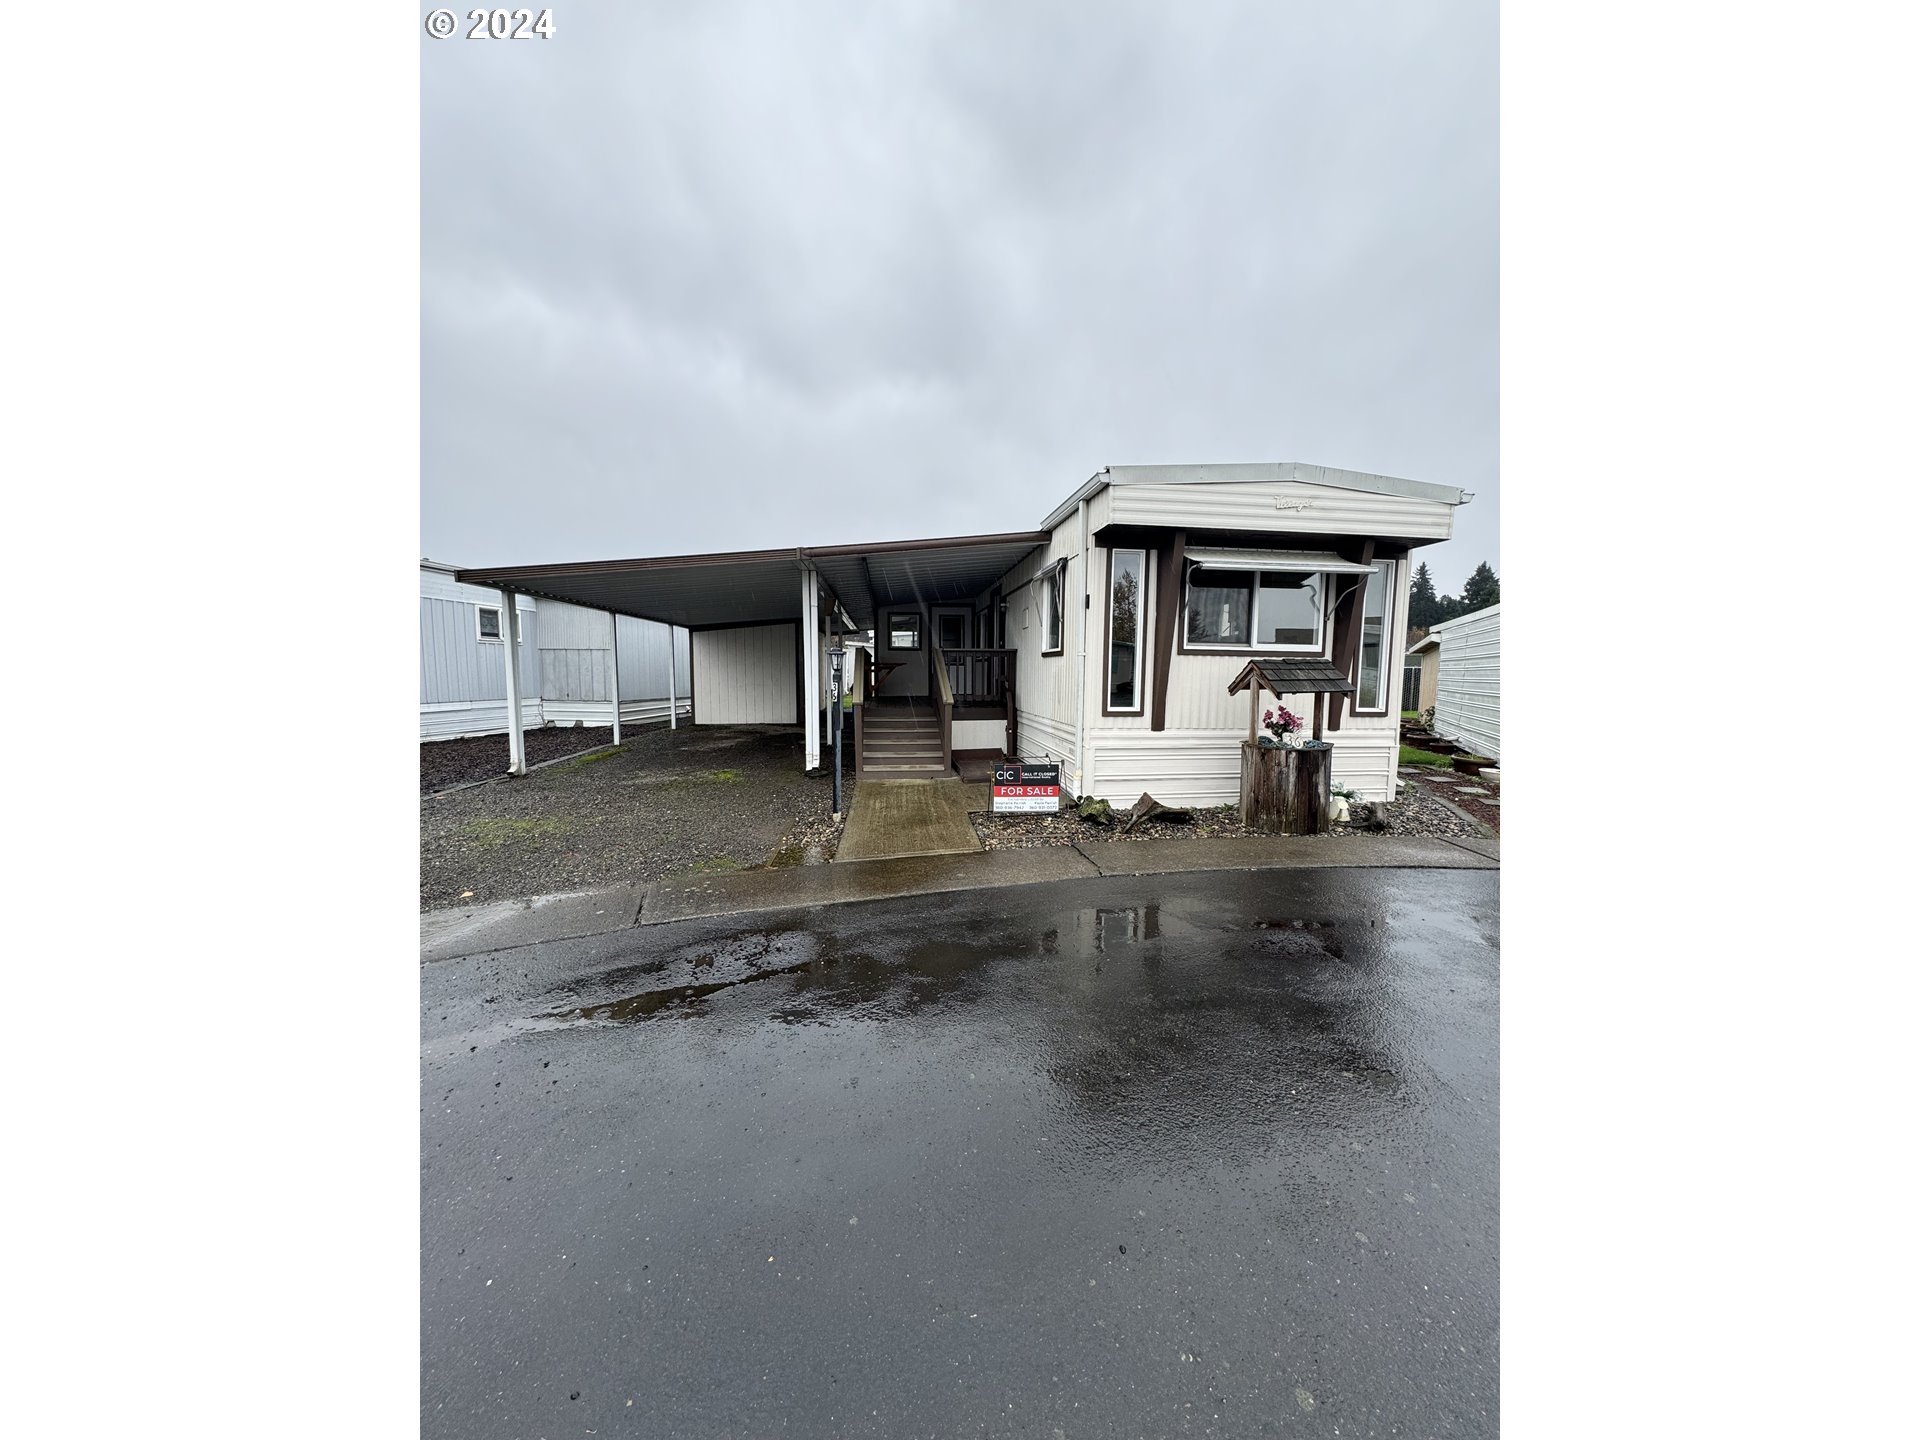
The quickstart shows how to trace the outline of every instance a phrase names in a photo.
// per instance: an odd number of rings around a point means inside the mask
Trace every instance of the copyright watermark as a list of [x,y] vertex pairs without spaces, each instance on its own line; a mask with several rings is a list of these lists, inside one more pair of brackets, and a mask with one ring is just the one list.
[[[467,12],[464,38],[471,40],[500,39],[552,39],[554,34],[553,12],[549,8],[536,12],[527,8],[513,9],[475,9]],[[424,20],[425,32],[433,39],[450,39],[459,34],[463,23],[457,13],[451,9],[439,8],[428,13]]]

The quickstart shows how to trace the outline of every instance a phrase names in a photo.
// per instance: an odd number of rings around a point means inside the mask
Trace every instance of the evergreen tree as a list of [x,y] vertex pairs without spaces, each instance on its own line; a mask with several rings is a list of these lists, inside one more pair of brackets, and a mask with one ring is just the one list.
[[1491,607],[1499,602],[1500,597],[1498,577],[1484,560],[1471,574],[1465,584],[1462,595],[1463,606],[1460,613],[1469,613]]
[[1428,630],[1442,618],[1440,605],[1427,564],[1423,561],[1418,565],[1410,587],[1408,619],[1410,627]]

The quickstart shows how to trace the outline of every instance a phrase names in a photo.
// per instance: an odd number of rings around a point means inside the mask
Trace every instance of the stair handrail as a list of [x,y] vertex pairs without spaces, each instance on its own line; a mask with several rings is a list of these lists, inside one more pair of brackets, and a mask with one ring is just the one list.
[[864,767],[864,729],[863,718],[866,698],[870,652],[863,647],[856,649],[853,682],[851,687],[854,736],[854,768],[856,777]]
[[933,671],[936,681],[935,699],[939,709],[942,747],[942,770],[950,772],[952,767],[952,716],[954,697],[946,669],[945,652],[937,645],[933,652]]

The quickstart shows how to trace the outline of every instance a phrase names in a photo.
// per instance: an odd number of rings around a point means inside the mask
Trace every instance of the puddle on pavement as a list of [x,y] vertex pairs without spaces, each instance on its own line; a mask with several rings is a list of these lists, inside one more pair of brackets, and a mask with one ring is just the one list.
[[[677,966],[686,966],[696,976],[710,972],[715,978],[676,985],[656,985],[619,998],[545,1012],[543,1020],[632,1024],[665,1012],[691,1007],[716,994],[764,980],[784,978],[792,982],[792,993],[771,1018],[790,1024],[824,1023],[831,1015],[891,997],[898,1012],[910,1012],[955,992],[981,967],[1010,953],[1004,945],[934,936],[913,944],[902,955],[885,957],[842,946],[836,937],[795,927],[737,937],[714,945],[690,946],[673,956],[594,979],[590,987],[598,992],[640,975],[656,976]],[[583,986],[567,985],[552,993],[580,994]]]
[[614,1001],[550,1013],[542,1018],[623,1023],[647,1019],[665,1009],[684,1006],[737,986],[780,976],[822,971],[831,968],[835,962],[831,956],[779,968],[759,971],[739,978],[654,991],[645,991]]
[[1157,939],[1161,937],[1160,908],[1156,903],[1144,906],[1114,909],[1098,909],[1093,912],[1093,931],[1096,950],[1104,954],[1109,948],[1134,944],[1144,940]]

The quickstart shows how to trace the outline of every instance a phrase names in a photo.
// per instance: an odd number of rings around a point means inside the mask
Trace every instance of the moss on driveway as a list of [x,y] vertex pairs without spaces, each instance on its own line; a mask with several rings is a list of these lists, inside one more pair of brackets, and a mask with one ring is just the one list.
[[801,775],[802,738],[798,728],[654,726],[640,730],[618,748],[532,772],[525,777],[421,799],[421,907],[426,909],[646,881],[677,873],[712,873],[766,864],[800,826],[824,821],[830,808],[830,780]]

